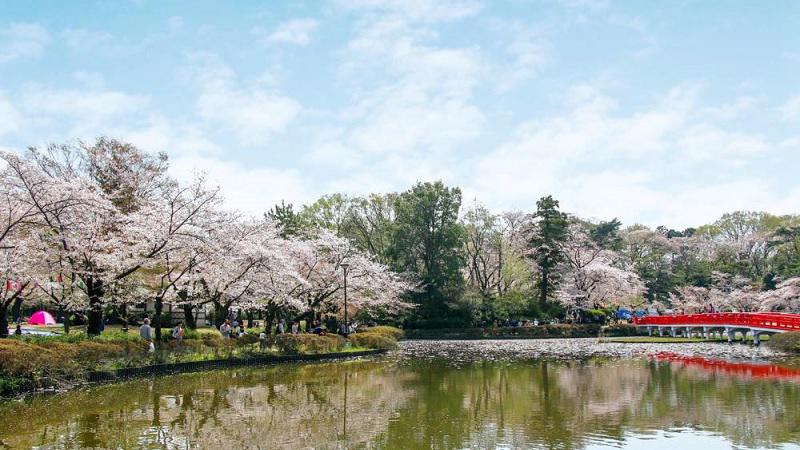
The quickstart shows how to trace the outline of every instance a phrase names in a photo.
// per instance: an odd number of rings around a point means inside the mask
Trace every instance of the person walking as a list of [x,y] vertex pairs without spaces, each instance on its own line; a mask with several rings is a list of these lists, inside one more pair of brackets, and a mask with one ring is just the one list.
[[145,318],[139,330],[140,337],[148,344],[148,352],[153,353],[155,349],[154,343],[152,337],[152,327],[150,326],[150,322],[149,318]]

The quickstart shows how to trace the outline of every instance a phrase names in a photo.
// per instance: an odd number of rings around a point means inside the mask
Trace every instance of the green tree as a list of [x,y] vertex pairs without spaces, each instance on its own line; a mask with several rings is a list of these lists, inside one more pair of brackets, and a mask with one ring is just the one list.
[[569,222],[567,214],[559,212],[559,202],[549,195],[537,201],[537,210],[534,216],[535,221],[532,232],[528,241],[528,247],[531,251],[529,257],[533,259],[539,270],[539,276],[538,285],[540,306],[544,306],[557,287],[558,277],[555,269],[563,259],[562,245],[568,237],[568,226]]
[[336,192],[335,194],[325,195],[321,197],[312,204],[304,206],[300,214],[303,222],[307,223],[316,228],[325,228],[335,233],[339,236],[349,238],[351,211],[352,200],[345,195]]
[[419,306],[419,311],[421,319],[433,319],[453,320],[452,311],[448,304],[460,298],[463,292],[464,280],[462,274],[464,263],[463,251],[464,233],[458,219],[462,196],[459,188],[449,188],[439,181],[434,183],[418,183],[409,190],[400,194],[395,202],[395,212],[396,216],[389,253],[395,270],[415,273],[422,282],[421,291],[412,294],[412,298]]
[[281,230],[281,236],[285,238],[299,236],[303,236],[308,232],[309,225],[302,216],[294,211],[291,203],[287,204],[282,200],[280,204],[277,204],[267,212],[264,216],[276,222]]

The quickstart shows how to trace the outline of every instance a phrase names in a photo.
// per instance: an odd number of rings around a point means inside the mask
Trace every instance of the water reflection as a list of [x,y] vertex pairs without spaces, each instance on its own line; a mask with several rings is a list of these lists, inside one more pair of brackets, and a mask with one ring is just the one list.
[[785,378],[775,380],[744,377],[689,362],[664,357],[652,359],[598,359],[579,361],[532,360],[511,362],[474,362],[455,367],[443,361],[395,358],[211,372],[110,385],[0,407],[0,447],[25,448],[40,446],[59,448],[374,448],[422,449],[435,448],[592,448],[606,445],[643,447],[669,441],[678,435],[747,447],[787,445],[800,443],[800,384]]

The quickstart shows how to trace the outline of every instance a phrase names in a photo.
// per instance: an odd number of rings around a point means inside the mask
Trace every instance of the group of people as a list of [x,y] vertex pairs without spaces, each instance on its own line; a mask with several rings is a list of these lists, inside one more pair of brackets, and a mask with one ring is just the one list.
[[245,325],[243,321],[241,322],[234,318],[235,319],[227,319],[220,325],[219,330],[224,340],[241,337],[245,334]]
[[[140,326],[139,333],[140,337],[148,344],[148,351],[152,353],[155,349],[154,332],[150,324],[150,318],[145,318],[142,325]],[[172,338],[176,340],[176,348],[182,348],[183,340],[185,336],[185,330],[183,322],[178,322],[176,326],[172,330],[171,334]]]

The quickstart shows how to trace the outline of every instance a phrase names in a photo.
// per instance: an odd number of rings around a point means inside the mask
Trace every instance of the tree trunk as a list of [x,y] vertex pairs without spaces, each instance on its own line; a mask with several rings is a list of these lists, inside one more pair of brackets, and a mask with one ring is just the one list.
[[194,310],[195,306],[191,304],[183,304],[182,307],[184,314],[184,322],[189,329],[196,329],[197,327],[196,322],[196,318],[194,314]]
[[62,305],[62,307],[59,307],[58,314],[62,317],[64,330],[64,335],[68,335],[70,331],[70,325],[69,312],[65,310]]
[[89,300],[88,322],[87,331],[88,336],[96,336],[101,334],[103,326],[102,327],[103,315],[103,303],[104,289],[102,281],[90,279],[86,282]]
[[67,310],[64,314],[63,318],[64,334],[67,335],[70,333],[70,324],[71,326],[70,312]]
[[162,335],[162,322],[161,324],[163,305],[163,301],[160,297],[155,299],[154,304],[155,313],[153,323],[155,330],[155,340],[160,342]]
[[5,338],[9,336],[8,321],[8,304],[4,302],[0,302],[0,338]]
[[547,298],[549,289],[549,275],[547,270],[542,270],[542,277],[540,285],[540,295],[539,302],[541,307],[544,308],[547,302]]
[[126,332],[128,331],[128,323],[127,306],[128,305],[124,304],[122,305],[121,306],[121,316],[123,324],[122,326],[122,330]]
[[14,318],[14,322],[19,323],[21,320],[21,309],[22,303],[24,299],[23,299],[22,295],[17,295],[13,302],[12,311],[12,315]]
[[216,300],[212,301],[215,311],[215,316],[214,318],[216,327],[219,328],[224,322],[228,318],[229,312],[229,306],[223,304]]

